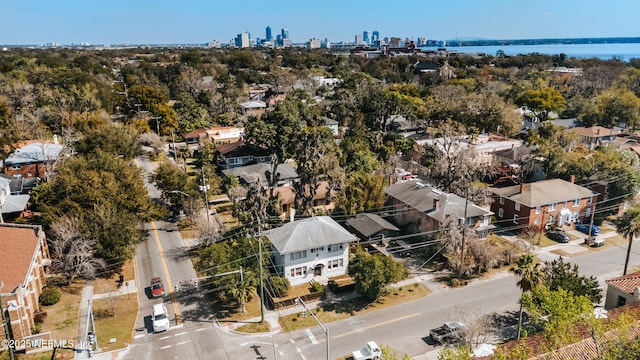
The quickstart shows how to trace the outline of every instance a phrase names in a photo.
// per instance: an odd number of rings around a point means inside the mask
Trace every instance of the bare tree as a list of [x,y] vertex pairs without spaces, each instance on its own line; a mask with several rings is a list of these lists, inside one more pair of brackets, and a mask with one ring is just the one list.
[[65,215],[51,224],[51,237],[50,237],[52,261],[52,269],[65,275],[68,283],[74,281],[77,277],[88,278],[90,279],[95,277],[97,273],[106,267],[104,260],[95,258],[94,255],[95,241],[83,235],[82,228],[82,219],[78,216]]

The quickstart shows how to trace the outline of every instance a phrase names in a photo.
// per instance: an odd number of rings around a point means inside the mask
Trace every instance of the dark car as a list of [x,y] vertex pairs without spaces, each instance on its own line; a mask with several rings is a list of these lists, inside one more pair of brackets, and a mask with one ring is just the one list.
[[[580,224],[576,224],[576,229],[581,232],[585,234],[589,234],[589,228],[590,228],[588,224],[584,224],[578,223]],[[600,232],[599,227],[595,225],[591,225],[591,235],[598,235]]]
[[552,231],[547,234],[547,237],[558,242],[563,243],[567,243],[571,240],[568,234],[562,231]]

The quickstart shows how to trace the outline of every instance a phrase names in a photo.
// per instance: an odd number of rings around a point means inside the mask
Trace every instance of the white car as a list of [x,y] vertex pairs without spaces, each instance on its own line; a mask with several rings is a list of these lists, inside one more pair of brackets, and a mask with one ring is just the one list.
[[153,305],[153,312],[152,316],[153,330],[155,332],[159,332],[168,330],[170,326],[170,323],[166,307],[163,303]]

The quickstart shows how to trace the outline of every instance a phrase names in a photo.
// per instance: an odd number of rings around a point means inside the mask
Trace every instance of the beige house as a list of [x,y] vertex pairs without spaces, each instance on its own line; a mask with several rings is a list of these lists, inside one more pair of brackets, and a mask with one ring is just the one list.
[[[44,232],[40,226],[8,224],[0,224],[0,278],[2,285],[0,292],[1,306],[5,314],[9,319],[9,330],[13,339],[22,339],[31,335],[34,325],[34,314],[39,311],[39,297],[45,284],[46,267],[50,264],[48,249]],[[0,328],[0,338],[5,340],[6,336],[4,329]]]
[[606,294],[605,305],[606,310],[625,305],[640,302],[640,271],[632,273],[608,280],[606,282],[608,286]]

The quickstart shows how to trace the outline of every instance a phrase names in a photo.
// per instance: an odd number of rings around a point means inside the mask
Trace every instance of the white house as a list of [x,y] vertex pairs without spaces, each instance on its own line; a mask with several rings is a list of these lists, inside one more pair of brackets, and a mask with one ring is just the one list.
[[313,280],[323,283],[329,278],[346,274],[349,260],[349,243],[356,241],[356,237],[328,216],[320,216],[293,221],[264,233],[271,242],[272,260],[278,273],[286,277],[293,286],[307,283]]

